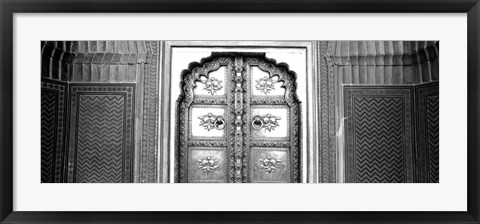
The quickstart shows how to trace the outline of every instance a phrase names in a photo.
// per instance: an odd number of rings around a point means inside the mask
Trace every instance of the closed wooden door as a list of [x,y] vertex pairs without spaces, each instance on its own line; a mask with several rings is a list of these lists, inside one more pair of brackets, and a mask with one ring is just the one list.
[[176,177],[178,182],[300,182],[301,108],[296,92],[296,77],[294,72],[289,70],[287,64],[278,64],[272,59],[267,59],[263,53],[215,53],[198,63],[193,63],[182,73],[181,94],[177,102],[176,143],[176,152],[177,162]]

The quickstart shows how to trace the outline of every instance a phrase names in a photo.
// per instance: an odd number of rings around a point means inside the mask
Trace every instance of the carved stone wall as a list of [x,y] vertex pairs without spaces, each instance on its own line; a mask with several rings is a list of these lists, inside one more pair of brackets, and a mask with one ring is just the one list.
[[320,96],[319,100],[320,105],[319,112],[320,124],[318,128],[320,135],[319,160],[318,172],[319,176],[318,178],[319,182],[337,182],[336,173],[336,159],[337,155],[336,138],[336,116],[335,112],[336,94],[336,86],[337,82],[332,66],[328,66],[326,56],[328,48],[328,41],[322,41],[317,43],[317,57],[319,61],[318,67],[319,75],[319,86]]
[[406,85],[413,86],[439,81],[439,41],[320,41],[316,43],[318,81],[319,89],[319,105],[318,112],[320,120],[319,128],[320,138],[318,159],[319,182],[341,182],[345,180],[345,153],[344,148],[346,143],[344,129],[344,86],[352,85],[356,86],[365,85],[387,85],[391,86]]
[[416,94],[417,120],[417,136],[416,161],[417,173],[416,178],[418,182],[439,183],[439,84],[437,81],[436,83],[424,84],[416,86],[415,90]]
[[148,41],[41,41],[42,57],[42,77],[54,80],[60,80],[72,82],[104,82],[108,83],[123,82],[136,82],[143,70],[144,64],[148,63],[149,52],[148,51]]
[[68,71],[70,71],[72,67],[72,61],[75,55],[71,48],[72,44],[72,41],[41,41],[41,77],[47,79],[51,80],[55,80],[68,81]]
[[[42,60],[41,75],[44,80],[64,81],[67,89],[72,86],[83,83],[108,84],[112,89],[124,87],[127,82],[135,85],[134,89],[136,97],[131,100],[134,107],[132,124],[135,124],[132,135],[136,135],[132,143],[135,162],[132,160],[134,175],[127,182],[157,182],[158,178],[157,174],[158,134],[158,110],[159,66],[159,56],[161,49],[161,42],[157,41],[41,41]],[[74,98],[65,97],[66,106],[73,104]],[[50,153],[44,153],[45,163],[53,155]],[[103,90],[103,94],[117,94],[116,91]],[[68,126],[64,131],[70,133],[75,130]],[[45,111],[50,110],[45,98]],[[50,170],[50,166],[44,165],[41,169]],[[66,170],[68,165],[64,160],[62,165]],[[54,182],[64,182],[62,178]],[[48,136],[44,136],[46,145]],[[65,179],[66,171],[62,174]],[[73,112],[69,110],[67,116]]]
[[[160,81],[159,61],[161,49],[161,43],[156,41],[148,41],[146,45],[147,54],[149,55],[145,69],[143,79],[138,80],[139,84],[143,87],[143,92],[139,93],[144,97],[140,97],[136,100],[142,100],[138,104],[142,106],[140,113],[142,114],[141,119],[136,121],[141,123],[141,134],[137,140],[141,142],[139,159],[139,178],[138,182],[147,183],[145,182],[152,183],[163,180],[162,176],[157,176],[157,167],[163,167],[163,164],[157,164],[158,150],[158,136],[159,92],[159,79]],[[161,149],[165,151],[169,149]]]
[[346,84],[367,84],[372,85],[376,84],[385,85],[414,84],[425,83],[438,80],[438,71],[439,41],[328,41],[329,52],[326,54],[331,60],[331,64],[335,66],[335,74],[341,83]]

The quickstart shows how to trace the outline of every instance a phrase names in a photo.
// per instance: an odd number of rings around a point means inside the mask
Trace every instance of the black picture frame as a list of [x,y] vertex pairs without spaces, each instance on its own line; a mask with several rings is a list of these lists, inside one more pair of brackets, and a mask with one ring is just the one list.
[[[4,223],[164,223],[225,223],[229,222],[242,223],[367,223],[375,222],[386,223],[479,223],[479,158],[478,147],[479,135],[478,131],[479,97],[479,25],[480,4],[478,0],[356,0],[242,0],[139,0],[102,0],[98,1],[88,0],[84,1],[40,0],[0,0],[1,20],[1,53],[0,68],[2,72],[0,79],[1,128],[0,141],[1,148],[0,155],[0,220]],[[21,212],[12,210],[13,200],[13,117],[13,13],[80,13],[82,12],[95,13],[170,13],[174,12],[189,13],[295,13],[437,13],[468,13],[468,157],[468,211],[464,212]]]

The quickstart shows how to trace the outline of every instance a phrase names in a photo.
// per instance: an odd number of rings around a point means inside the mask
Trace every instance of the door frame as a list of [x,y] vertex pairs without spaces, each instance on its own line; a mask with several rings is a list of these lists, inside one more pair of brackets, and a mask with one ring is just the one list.
[[169,158],[174,153],[174,149],[171,143],[174,142],[175,134],[171,132],[172,125],[175,126],[175,117],[171,117],[171,112],[177,110],[171,107],[172,99],[176,99],[177,96],[172,96],[172,61],[172,48],[181,47],[195,48],[196,47],[203,48],[207,47],[222,48],[229,48],[231,52],[238,48],[298,48],[306,50],[306,102],[302,102],[302,110],[304,110],[306,115],[302,123],[304,123],[302,141],[302,155],[306,153],[306,169],[302,173],[301,177],[302,183],[314,183],[318,182],[318,155],[319,137],[317,133],[318,127],[318,106],[317,100],[319,91],[318,78],[313,74],[317,74],[316,52],[317,44],[315,41],[161,41],[161,55],[159,63],[164,68],[160,71],[159,96],[159,113],[158,162],[157,170],[158,182],[169,183],[176,182],[173,175],[175,162]]

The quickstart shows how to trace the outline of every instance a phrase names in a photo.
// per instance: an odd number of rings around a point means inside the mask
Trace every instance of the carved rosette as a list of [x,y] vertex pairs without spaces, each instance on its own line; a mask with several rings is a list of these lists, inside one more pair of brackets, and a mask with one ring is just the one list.
[[215,93],[223,88],[222,81],[217,79],[213,77],[211,77],[209,78],[204,80],[202,83],[205,84],[204,90],[205,90],[212,95],[216,94]]
[[211,158],[211,156],[207,156],[206,158],[198,160],[197,161],[199,165],[199,167],[198,168],[207,174],[211,173],[212,172],[217,169],[219,165],[218,166],[218,161]]
[[265,76],[263,78],[256,80],[256,84],[255,86],[257,89],[258,90],[265,94],[267,94],[271,91],[275,89],[274,84],[276,83],[271,77]]
[[266,173],[270,174],[274,172],[279,168],[279,162],[280,164],[281,160],[276,159],[269,155],[270,156],[266,156],[268,157],[264,159],[260,159],[260,166]]

